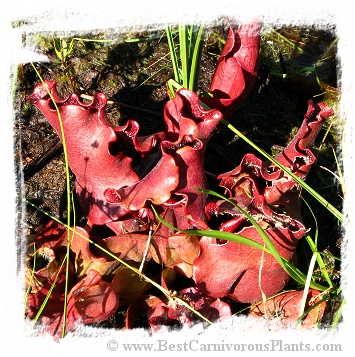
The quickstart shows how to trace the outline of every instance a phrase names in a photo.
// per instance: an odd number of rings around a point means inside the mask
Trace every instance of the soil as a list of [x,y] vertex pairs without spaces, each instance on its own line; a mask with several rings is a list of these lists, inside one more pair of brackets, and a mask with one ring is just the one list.
[[[53,44],[53,34],[28,34],[26,40],[35,43],[39,51],[49,56],[49,63],[27,63],[19,67],[17,92],[15,105],[17,110],[14,135],[15,157],[18,173],[18,192],[20,197],[33,203],[49,214],[62,220],[66,218],[65,166],[62,147],[56,134],[43,115],[25,99],[39,81],[36,71],[45,79],[56,79],[59,93],[64,97],[73,92],[91,97],[95,92],[104,92],[111,102],[107,107],[107,116],[112,123],[123,125],[129,118],[140,122],[142,136],[163,129],[162,111],[168,98],[166,87],[167,80],[173,77],[168,46],[163,31],[133,33],[128,30],[124,33],[101,32],[77,34],[76,37],[87,40],[74,40],[73,50],[65,61],[58,60]],[[307,100],[324,101],[336,110],[339,102],[338,69],[336,46],[336,28],[325,29],[285,27],[277,29],[264,25],[261,43],[259,74],[253,91],[230,122],[256,144],[269,153],[275,153],[287,144],[299,127],[307,108]],[[314,146],[314,152],[318,159],[307,178],[307,183],[338,209],[342,209],[341,186],[331,173],[339,173],[333,150],[334,148],[339,161],[342,119],[336,114],[324,126]],[[206,171],[215,174],[228,171],[237,166],[245,153],[255,151],[222,124],[209,142],[205,164]],[[317,218],[319,233],[319,249],[338,257],[342,254],[340,250],[342,230],[335,217],[306,192],[304,196]],[[219,26],[210,26],[206,35],[199,86],[200,92],[208,90],[213,73],[226,36],[226,28]],[[27,204],[26,209],[18,219],[19,231],[18,240],[23,238],[22,231],[27,239],[37,233],[51,217]],[[306,272],[311,254],[307,242],[303,239],[299,245],[299,268]],[[308,209],[304,207],[304,222],[314,233],[315,225],[313,217]],[[328,308],[325,320],[330,322],[339,302],[335,301]],[[334,272],[335,279],[340,279],[339,264],[330,258],[329,266]],[[86,222],[77,204],[76,217],[78,224]],[[322,85],[320,89],[314,70],[304,68],[315,68]],[[110,42],[96,42],[108,39],[114,40]],[[24,256],[18,258],[23,262]]]

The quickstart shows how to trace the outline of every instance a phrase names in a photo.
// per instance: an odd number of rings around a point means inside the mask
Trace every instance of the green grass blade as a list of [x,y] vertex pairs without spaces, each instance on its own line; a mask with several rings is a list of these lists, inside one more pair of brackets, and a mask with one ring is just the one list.
[[189,53],[188,44],[188,33],[185,25],[179,25],[179,35],[180,57],[181,64],[182,78],[182,83],[181,83],[184,88],[188,88],[189,82],[189,73],[190,75],[189,66],[189,62],[188,57]]
[[333,146],[331,146],[335,160],[337,168],[339,180],[340,186],[341,184],[341,189],[344,196],[345,196],[345,182],[340,164]]
[[[283,258],[284,263],[287,268],[287,271],[292,278],[301,285],[304,286],[307,278],[305,274],[302,272],[300,270],[287,260]],[[310,288],[316,289],[320,291],[324,291],[328,288],[312,280],[310,283]]]
[[174,43],[173,36],[173,32],[170,26],[166,26],[166,32],[171,59],[172,64],[173,68],[174,76],[176,82],[181,83],[182,80],[180,75],[179,68],[179,63],[177,54]]
[[312,280],[314,267],[317,259],[318,253],[313,253],[308,269],[307,277],[306,280],[303,292],[301,303],[300,305],[299,318],[303,315],[307,301],[307,298],[310,286]]
[[191,57],[190,70],[189,87],[192,91],[196,91],[197,89],[198,84],[198,80],[200,73],[201,58],[203,42],[203,27],[202,24],[199,28],[197,35],[195,39],[192,53]]
[[337,327],[342,315],[342,310],[345,304],[346,304],[346,300],[344,299],[343,299],[339,308],[334,318],[332,323],[331,328],[332,331],[336,329],[336,327]]
[[334,284],[333,283],[331,280],[326,268],[325,264],[321,256],[318,251],[316,246],[309,234],[308,233],[305,237],[307,241],[310,246],[313,253],[318,253],[317,256],[317,261],[319,268],[330,287],[333,287]]
[[327,257],[328,258],[332,259],[337,260],[340,262],[342,261],[342,259],[338,257],[328,253],[323,252],[319,252],[319,254],[320,254]]
[[32,270],[30,279],[25,293],[24,302],[24,314],[26,313],[26,309],[28,298],[29,293],[30,295],[31,289],[31,285],[34,280],[34,275],[36,268],[36,256],[37,258],[36,249],[36,245],[34,242],[33,247],[33,265],[31,269]]
[[[327,302],[327,298],[323,298],[315,303],[315,304],[311,306],[305,311],[303,313],[300,317],[299,315],[298,321],[301,322],[303,318],[304,318],[313,310],[317,308],[317,306],[318,306],[324,302]],[[318,321],[319,323],[318,319],[314,322],[315,325]]]
[[18,65],[15,65],[14,68],[12,84],[12,90],[11,88],[12,94],[12,102],[15,103],[16,90],[17,86],[18,76]]
[[138,89],[151,79],[155,76],[160,72],[166,69],[167,68],[169,67],[167,66],[165,66],[161,68],[156,71],[143,81],[137,86],[131,89],[133,91],[137,90]]
[[[317,219],[308,203],[307,202],[303,197],[301,197],[304,203],[305,203],[312,215],[315,223],[315,233],[314,242],[309,234],[305,234],[307,235],[305,237],[313,253],[319,253],[318,250],[317,246],[318,238],[318,224]],[[332,282],[328,273],[324,262],[322,258],[321,254],[317,254],[317,262],[320,269],[325,279],[331,288],[333,286],[333,282]]]
[[[70,219],[71,213],[71,192],[70,177],[70,173],[68,155],[65,135],[64,128],[60,112],[58,107],[53,97],[40,74],[39,73],[36,68],[32,62],[32,66],[34,69],[41,82],[46,88],[47,92],[51,99],[57,113],[60,127],[63,149],[65,165],[66,175],[67,213],[67,226],[70,227],[71,225]],[[66,279],[65,286],[64,312],[64,317],[62,335],[64,337],[66,333],[66,315],[67,305],[68,283],[68,279]],[[69,258],[70,248],[69,233],[68,235],[67,260],[66,270],[68,274],[69,268]]]
[[194,30],[195,26],[194,25],[190,25],[187,29],[187,41],[188,57],[188,61],[189,69],[191,66],[191,61],[194,45]]
[[282,35],[277,31],[269,25],[267,25],[267,26],[276,37],[275,36],[275,40],[281,43],[287,43],[293,50],[302,54],[308,54],[309,56],[309,53],[308,53],[302,49],[302,48],[291,41],[286,37]]
[[[49,290],[34,319],[35,324],[36,323],[41,315],[46,305],[55,286],[62,269],[64,265],[69,259],[68,260],[66,255],[65,255],[63,260],[53,281]],[[64,326],[66,323],[66,318],[64,318],[64,311],[63,314],[63,325],[64,333],[66,330]],[[66,296],[65,294],[65,298],[64,300],[66,301],[67,294]],[[62,335],[63,338],[65,335],[63,336],[63,332]]]
[[314,237],[315,235],[314,242],[316,248],[317,250],[318,243],[317,245],[318,239],[318,231],[319,233],[318,226],[318,222],[316,217],[307,201],[302,197],[301,198],[303,202],[308,208],[312,216],[315,223],[315,230]]

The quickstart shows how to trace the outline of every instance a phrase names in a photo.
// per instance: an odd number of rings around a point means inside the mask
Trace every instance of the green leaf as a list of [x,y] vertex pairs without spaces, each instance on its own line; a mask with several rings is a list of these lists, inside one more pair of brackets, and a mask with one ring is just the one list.
[[54,38],[53,41],[54,47],[56,54],[60,61],[63,61],[63,58],[61,50],[61,42],[59,38]]

